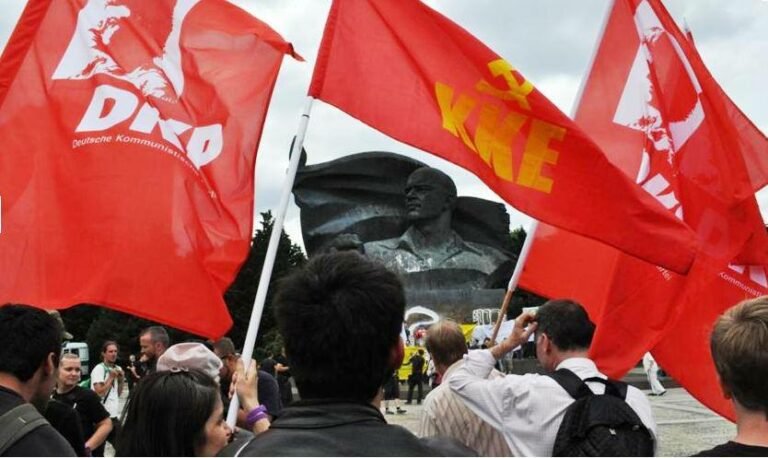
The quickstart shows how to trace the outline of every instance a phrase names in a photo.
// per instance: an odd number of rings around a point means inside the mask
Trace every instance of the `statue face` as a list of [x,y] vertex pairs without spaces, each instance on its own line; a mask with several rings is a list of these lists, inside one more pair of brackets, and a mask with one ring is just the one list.
[[443,213],[450,210],[451,199],[452,197],[450,193],[440,185],[433,173],[429,170],[422,169],[416,171],[409,177],[405,188],[406,204],[406,212],[408,219],[412,221],[416,220],[437,218]]

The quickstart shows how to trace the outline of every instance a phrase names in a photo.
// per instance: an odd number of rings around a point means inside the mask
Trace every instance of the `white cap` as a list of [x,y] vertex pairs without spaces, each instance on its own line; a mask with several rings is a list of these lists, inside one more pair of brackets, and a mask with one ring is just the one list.
[[219,380],[219,372],[222,366],[221,360],[210,350],[200,343],[180,343],[169,347],[159,358],[157,362],[157,370],[174,372],[185,371],[192,369],[197,369],[206,373],[217,381]]

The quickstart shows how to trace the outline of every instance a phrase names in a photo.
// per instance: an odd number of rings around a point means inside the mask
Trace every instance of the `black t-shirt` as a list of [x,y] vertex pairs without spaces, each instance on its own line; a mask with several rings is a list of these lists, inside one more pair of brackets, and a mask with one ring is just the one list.
[[[68,442],[50,425],[45,425],[35,429],[6,450],[3,456],[35,456],[39,457],[48,456],[63,456],[72,457],[77,456]],[[24,403],[23,398],[15,392],[0,385],[0,415],[4,414],[10,410]]]
[[[264,405],[267,409],[268,414],[274,417],[279,416],[282,410],[282,405],[279,388],[276,380],[273,376],[262,370],[258,370],[257,394],[260,404]],[[225,413],[228,409],[229,399],[229,390],[231,382],[222,380],[220,384],[222,400],[224,401],[224,407]]]
[[417,354],[410,358],[409,362],[412,366],[412,374],[422,374],[425,360],[421,355]]
[[[62,394],[54,392],[52,398],[73,407],[78,413],[80,418],[83,434],[86,440],[92,436],[96,429],[96,425],[105,419],[110,417],[110,413],[106,410],[99,397],[94,391],[83,388],[79,386],[75,386],[72,390]],[[101,456],[100,453],[103,449],[103,444],[94,451],[94,456]]]
[[274,417],[278,417],[282,410],[282,405],[278,383],[274,377],[268,373],[262,370],[259,370],[257,388],[259,402],[267,408],[268,413]]
[[[291,376],[290,370],[286,371],[276,373],[276,378],[279,385],[284,385],[288,383]],[[290,368],[290,365],[286,357],[282,355],[279,355],[274,358],[275,363],[283,364],[282,365]]]
[[260,369],[268,373],[273,377],[276,377],[275,368],[276,361],[272,358],[266,358],[260,362]]
[[747,445],[731,441],[717,446],[711,449],[700,452],[692,456],[712,457],[717,456],[731,456],[760,457],[764,457],[768,456],[768,447]]
[[80,417],[78,413],[73,407],[55,399],[51,399],[48,404],[44,416],[49,422],[67,441],[73,448],[78,456],[85,456],[85,445],[86,437],[83,432]]

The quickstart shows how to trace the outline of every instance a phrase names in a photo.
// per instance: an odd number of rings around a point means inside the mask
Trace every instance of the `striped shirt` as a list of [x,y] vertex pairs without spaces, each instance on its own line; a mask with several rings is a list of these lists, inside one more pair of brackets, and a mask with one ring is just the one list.
[[[502,434],[480,418],[467,407],[458,395],[450,389],[448,382],[458,367],[462,365],[464,361],[460,360],[448,368],[444,375],[441,385],[431,391],[425,399],[418,434],[421,437],[444,436],[453,438],[476,451],[481,456],[512,456]],[[488,378],[498,378],[504,376],[499,372],[493,370]]]

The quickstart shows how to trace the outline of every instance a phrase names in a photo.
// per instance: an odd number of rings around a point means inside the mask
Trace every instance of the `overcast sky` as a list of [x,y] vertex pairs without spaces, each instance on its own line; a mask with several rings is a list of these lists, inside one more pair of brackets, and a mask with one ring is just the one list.
[[[428,4],[462,26],[511,63],[562,110],[568,114],[587,68],[609,0],[427,0]],[[685,20],[693,32],[699,50],[711,72],[727,93],[764,133],[768,130],[768,0],[664,0],[665,4],[679,25]],[[276,86],[257,159],[255,208],[257,212],[274,209],[278,202],[287,161],[289,144],[296,130],[331,0],[233,0],[237,4],[272,26],[307,60],[303,63],[286,59]],[[379,150],[405,154],[444,170],[455,179],[460,194],[502,201],[472,174],[440,159],[392,140],[323,102],[315,102],[305,143],[310,163],[322,162],[355,152]],[[0,49],[4,47],[25,4],[23,0],[0,0]],[[294,241],[301,242],[298,208],[291,202],[286,222],[286,230]],[[513,226],[527,225],[530,219],[508,206]],[[765,219],[768,208],[768,193],[758,194]]]

